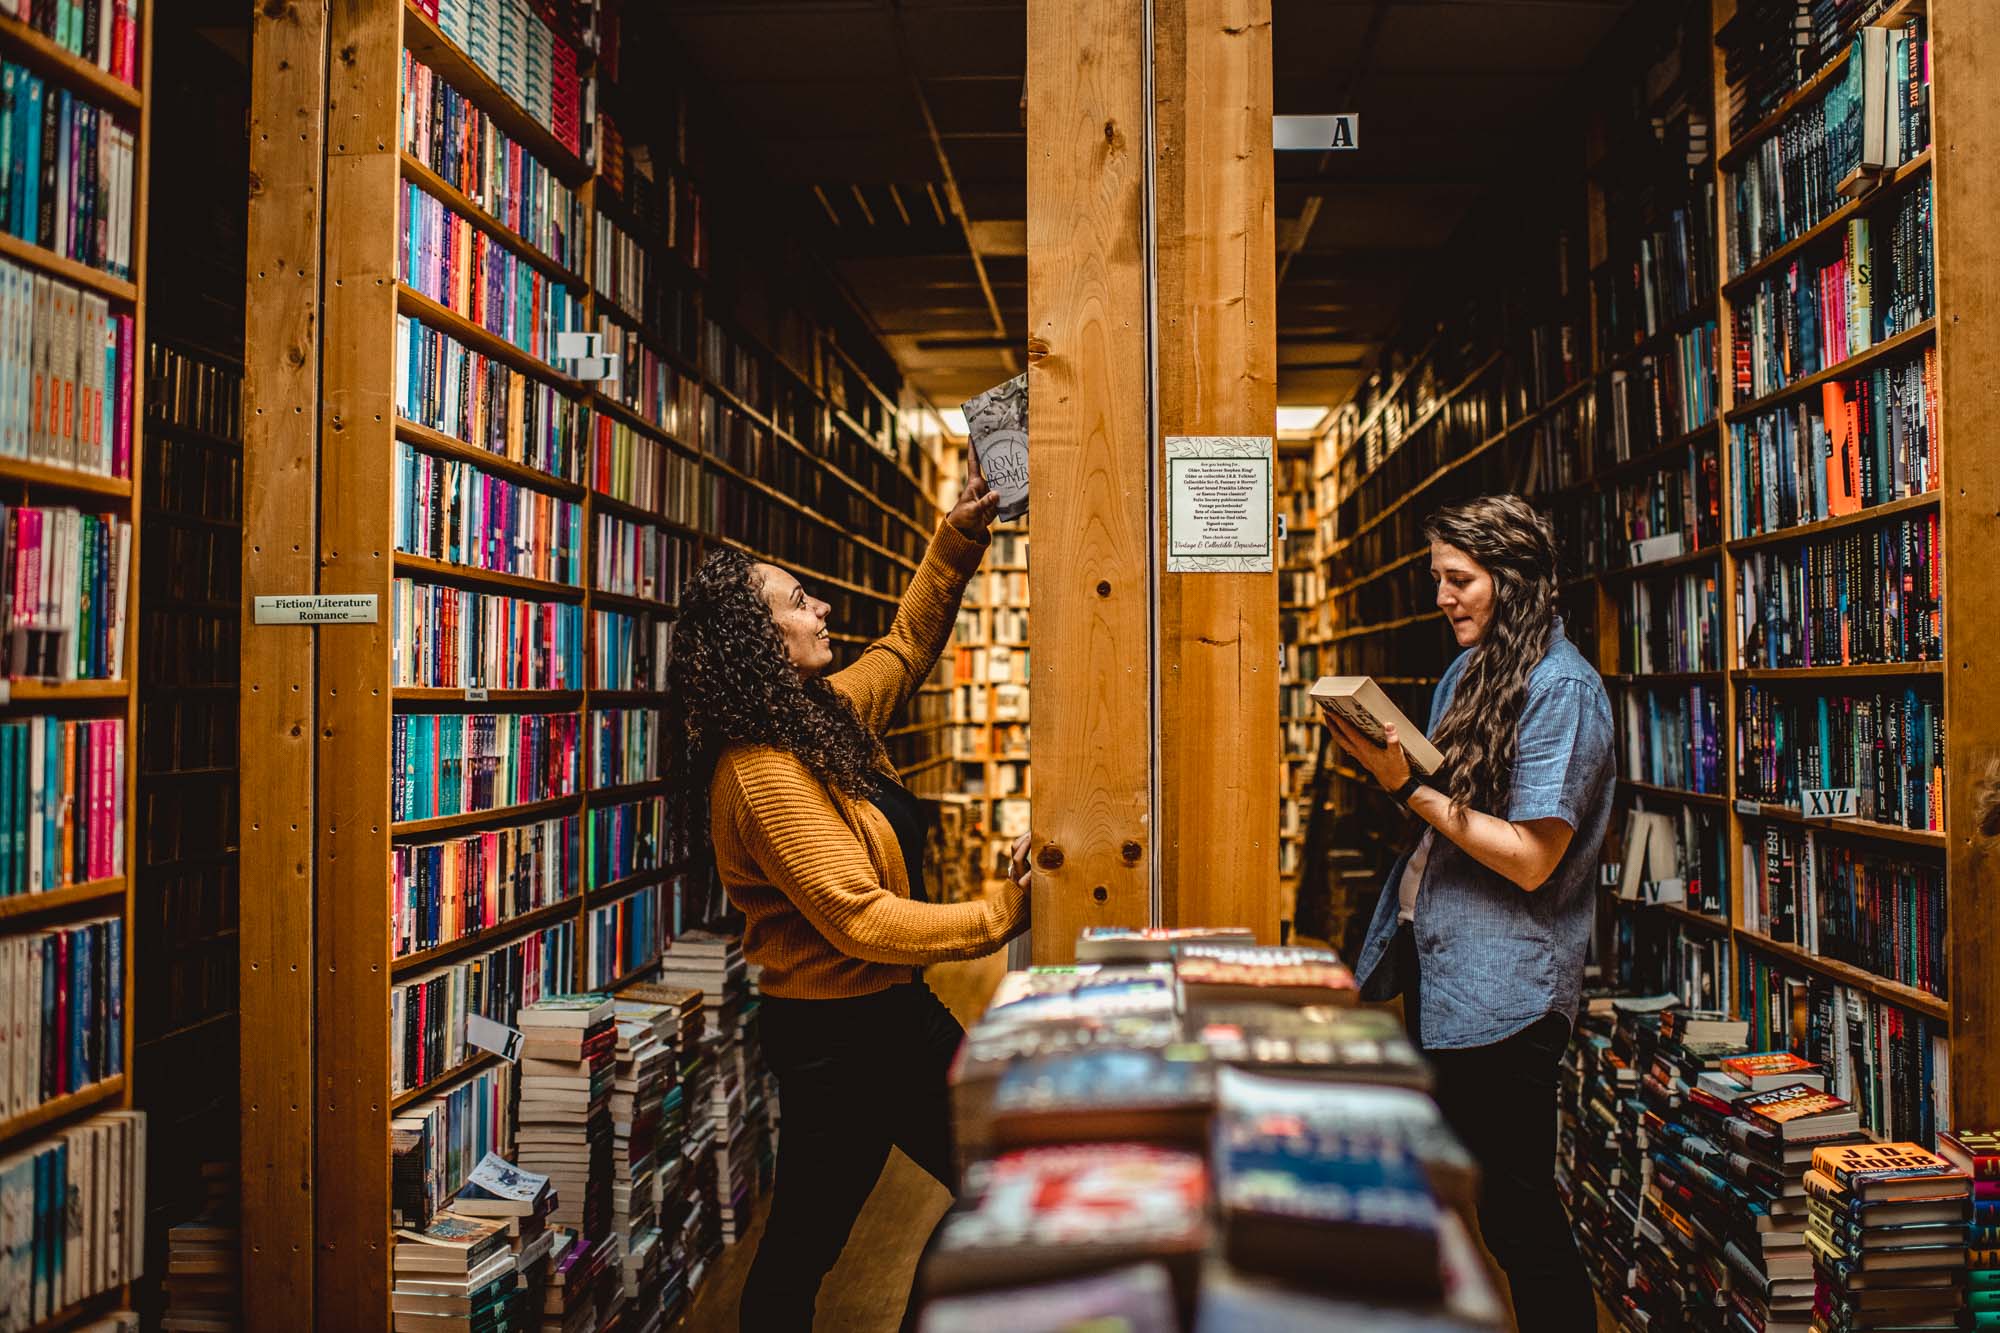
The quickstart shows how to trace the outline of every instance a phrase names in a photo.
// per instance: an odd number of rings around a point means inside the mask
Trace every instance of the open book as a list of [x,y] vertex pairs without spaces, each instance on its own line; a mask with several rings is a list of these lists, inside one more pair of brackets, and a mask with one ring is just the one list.
[[1321,677],[1310,691],[1310,697],[1318,704],[1343,718],[1377,744],[1384,743],[1386,727],[1396,726],[1399,740],[1413,768],[1424,775],[1435,774],[1444,764],[1443,756],[1418,727],[1409,720],[1371,677],[1363,676]]

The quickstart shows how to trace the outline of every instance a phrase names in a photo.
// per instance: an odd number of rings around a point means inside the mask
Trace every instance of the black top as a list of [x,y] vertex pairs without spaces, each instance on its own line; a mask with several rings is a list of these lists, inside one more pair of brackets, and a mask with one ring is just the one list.
[[892,826],[902,850],[912,899],[920,902],[927,901],[923,873],[925,842],[925,815],[919,799],[891,777],[878,774],[876,788],[869,798]]

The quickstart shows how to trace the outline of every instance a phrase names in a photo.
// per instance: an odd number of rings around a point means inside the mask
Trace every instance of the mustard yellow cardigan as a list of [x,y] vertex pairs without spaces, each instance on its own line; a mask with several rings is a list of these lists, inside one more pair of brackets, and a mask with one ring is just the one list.
[[[761,966],[762,991],[789,998],[837,998],[869,994],[912,979],[920,965],[987,955],[1026,927],[1026,891],[1011,884],[980,900],[951,904],[913,902],[901,849],[891,825],[872,803],[826,787],[794,755],[768,746],[739,744],[722,752],[711,785],[711,834],[721,881],[746,920],[744,947],[747,960]],[[925,681],[949,639],[963,591],[986,548],[942,523],[904,595],[891,629],[828,682],[852,703],[865,725],[879,737],[901,704]]]

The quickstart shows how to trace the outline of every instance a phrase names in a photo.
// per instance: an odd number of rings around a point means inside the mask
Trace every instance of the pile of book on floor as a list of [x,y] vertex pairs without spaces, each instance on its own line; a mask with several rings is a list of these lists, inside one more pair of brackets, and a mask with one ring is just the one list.
[[1938,1153],[1972,1180],[1971,1220],[1967,1230],[1968,1264],[1966,1279],[1967,1324],[1974,1329],[2000,1329],[2000,1131],[1963,1129],[1938,1134]]
[[161,1284],[166,1304],[160,1326],[164,1333],[230,1333],[240,1327],[240,1243],[237,1176],[233,1163],[211,1162],[201,1166],[205,1200],[200,1216],[168,1228],[166,1272]]
[[659,1308],[662,1321],[670,1324],[686,1307],[698,1278],[697,1261],[701,1256],[697,1233],[701,1212],[701,1197],[690,1160],[690,1104],[705,1105],[706,1091],[700,1080],[703,1022],[702,991],[653,981],[623,987],[620,1000],[659,1006],[663,1017],[651,1027],[664,1063],[654,1152],[653,1181],[658,1260]]
[[1257,946],[1245,932],[1088,930],[1078,944],[1078,964],[1009,973],[962,1046],[951,1077],[963,1186],[919,1270],[926,1333],[1005,1329],[1012,1333],[1087,1325],[1139,1330],[1335,1327],[1450,1330],[1501,1326],[1505,1315],[1459,1216],[1470,1204],[1472,1165],[1428,1094],[1429,1071],[1393,1015],[1354,1007],[1354,979],[1331,951]]
[[748,1094],[739,1050],[747,991],[747,972],[738,937],[703,931],[690,931],[676,937],[663,953],[659,981],[702,990],[706,1055],[711,1067],[706,1115],[713,1132],[709,1158],[698,1170],[715,1213],[722,1243],[738,1240],[747,1221],[757,1179],[755,1144],[748,1119]]
[[448,1210],[437,1212],[423,1229],[403,1228],[395,1233],[393,1256],[392,1322],[396,1333],[417,1333],[421,1330],[480,1330],[516,1327],[521,1319],[524,1294],[517,1279],[516,1261],[505,1221]]
[[[661,1131],[668,1085],[678,1078],[674,1046],[679,1016],[667,1005],[621,996],[613,1001],[616,1022],[615,1071],[610,1107],[613,1127],[611,1232],[618,1250],[621,1276],[615,1310],[624,1307],[633,1312],[623,1327],[635,1330],[657,1329],[663,1319],[666,1251],[659,1225],[658,1171],[663,1147]],[[679,1147],[676,1139],[663,1145],[677,1163]]]
[[522,1007],[516,1020],[524,1036],[520,1053],[520,1086],[515,1129],[516,1157],[523,1170],[546,1176],[556,1195],[550,1221],[571,1237],[559,1255],[553,1255],[542,1310],[545,1328],[569,1330],[594,1327],[599,1309],[613,1303],[617,1281],[618,1247],[612,1232],[612,1153],[614,1133],[610,1105],[616,1073],[617,1031],[614,1004],[606,994],[588,993],[547,998]]
[[1815,1148],[1803,1183],[1809,1197],[1808,1243],[1813,1259],[1815,1325],[1825,1328],[1955,1329],[1965,1302],[1966,1241],[1972,1201],[1972,1180],[1946,1160],[1914,1143],[1856,1143]]

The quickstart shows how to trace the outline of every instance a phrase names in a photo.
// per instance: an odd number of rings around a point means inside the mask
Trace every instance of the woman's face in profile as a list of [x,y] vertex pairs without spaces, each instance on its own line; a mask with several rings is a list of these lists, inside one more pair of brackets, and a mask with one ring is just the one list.
[[1488,570],[1460,548],[1445,542],[1433,542],[1431,546],[1431,572],[1437,587],[1436,604],[1446,615],[1457,643],[1462,648],[1470,648],[1481,641],[1492,623],[1495,593],[1494,582]]

